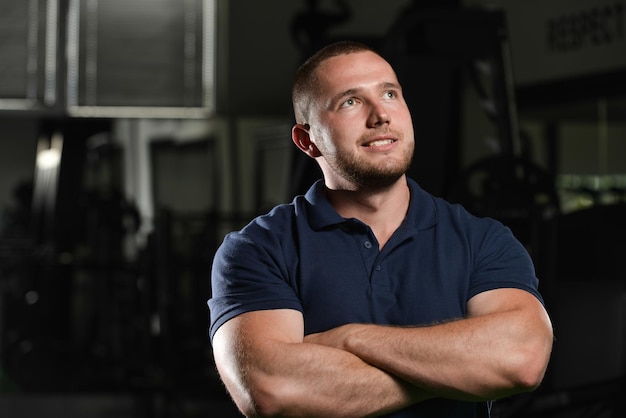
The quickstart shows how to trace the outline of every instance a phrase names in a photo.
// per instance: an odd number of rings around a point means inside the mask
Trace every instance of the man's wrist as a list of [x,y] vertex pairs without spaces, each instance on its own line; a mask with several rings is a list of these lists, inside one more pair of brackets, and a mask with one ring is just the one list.
[[365,348],[371,348],[371,341],[373,328],[377,327],[376,325],[368,324],[350,324],[344,340],[344,349],[349,352],[362,358]]

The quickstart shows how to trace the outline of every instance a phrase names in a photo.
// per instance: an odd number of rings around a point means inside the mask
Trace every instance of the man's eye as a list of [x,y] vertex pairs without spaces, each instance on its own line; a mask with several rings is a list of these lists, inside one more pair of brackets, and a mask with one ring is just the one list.
[[343,102],[343,106],[353,106],[355,104],[355,100],[351,98],[352,99],[347,99],[347,100]]
[[385,91],[385,97],[388,98],[392,98],[396,97],[396,96],[395,92],[391,91],[387,91],[386,93]]

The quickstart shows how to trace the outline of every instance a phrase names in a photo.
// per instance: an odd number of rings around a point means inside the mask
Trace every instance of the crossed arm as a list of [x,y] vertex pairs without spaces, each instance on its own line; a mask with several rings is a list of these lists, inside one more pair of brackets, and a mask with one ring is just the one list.
[[248,416],[373,416],[391,412],[433,397],[442,397],[467,400],[487,400],[531,390],[537,387],[543,378],[552,347],[552,327],[543,306],[533,295],[518,289],[498,289],[479,294],[468,301],[468,318],[427,327],[394,327],[365,324],[350,324],[304,338],[302,314],[292,310],[257,311],[235,317],[220,327],[213,338],[215,361],[222,379],[238,407]]

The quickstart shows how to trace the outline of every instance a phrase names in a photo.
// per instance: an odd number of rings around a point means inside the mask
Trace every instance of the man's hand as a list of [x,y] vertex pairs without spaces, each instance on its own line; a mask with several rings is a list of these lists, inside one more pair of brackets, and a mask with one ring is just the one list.
[[342,350],[347,351],[347,348],[345,344],[346,340],[349,338],[351,331],[355,331],[359,329],[360,325],[358,324],[349,324],[331,329],[327,331],[308,335],[304,338],[304,342],[313,344],[317,344]]

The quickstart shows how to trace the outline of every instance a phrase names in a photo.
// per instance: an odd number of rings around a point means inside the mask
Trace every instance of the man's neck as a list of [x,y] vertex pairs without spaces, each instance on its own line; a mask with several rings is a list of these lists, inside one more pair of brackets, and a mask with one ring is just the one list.
[[326,195],[331,204],[343,218],[356,218],[370,226],[378,241],[381,249],[395,231],[403,221],[407,213],[410,199],[410,193],[405,175],[389,187],[385,188],[350,191],[342,190],[332,190],[326,187]]

